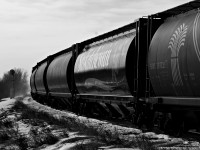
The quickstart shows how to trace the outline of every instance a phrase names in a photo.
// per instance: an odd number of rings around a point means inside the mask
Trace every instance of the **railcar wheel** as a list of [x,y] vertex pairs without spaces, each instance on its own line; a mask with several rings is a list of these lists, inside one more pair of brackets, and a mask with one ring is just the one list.
[[172,126],[171,124],[172,129],[171,132],[172,132],[171,134],[178,137],[182,135],[184,131],[185,125],[184,119],[185,113],[183,112],[175,112],[177,111],[171,113],[172,121],[171,119]]
[[87,102],[82,102],[81,104],[80,102],[80,107],[79,114],[81,115],[85,115],[86,103]]

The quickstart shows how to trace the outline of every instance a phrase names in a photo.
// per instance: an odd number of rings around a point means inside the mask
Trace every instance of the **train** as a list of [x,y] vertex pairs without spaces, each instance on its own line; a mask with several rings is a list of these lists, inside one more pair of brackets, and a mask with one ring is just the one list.
[[103,117],[109,117],[122,120],[127,119],[140,128],[150,129],[156,127],[166,132],[172,132],[178,135],[185,131],[192,130],[199,133],[200,121],[200,68],[200,33],[200,1],[192,1],[176,7],[154,14],[139,18],[132,23],[93,38],[74,44],[70,47],[49,56],[36,64],[32,69],[32,73],[30,78],[31,94],[34,99],[39,102],[50,106],[56,108],[69,110],[79,114],[88,115],[95,115]]

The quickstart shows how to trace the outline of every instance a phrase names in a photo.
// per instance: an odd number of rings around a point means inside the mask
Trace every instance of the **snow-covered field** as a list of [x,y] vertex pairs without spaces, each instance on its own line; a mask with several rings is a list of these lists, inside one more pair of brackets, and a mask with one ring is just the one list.
[[[63,124],[61,129],[55,128],[54,129],[54,125],[45,124],[45,129],[51,130],[51,133],[56,134],[60,137],[58,141],[54,144],[44,144],[38,148],[40,149],[47,150],[52,150],[83,149],[99,149],[106,150],[110,149],[114,150],[119,149],[133,149],[135,150],[144,149],[142,150],[151,149],[200,149],[200,144],[197,142],[186,141],[182,139],[178,138],[173,138],[166,135],[160,134],[159,135],[152,132],[144,133],[138,129],[124,127],[95,119],[79,116],[75,114],[54,109],[40,104],[35,101],[30,97],[25,97],[24,99],[20,98],[16,98],[20,101],[24,103],[27,108],[40,114],[46,116],[56,122]],[[33,124],[30,124],[30,121],[19,120],[19,114],[16,114],[17,118],[18,130],[20,133],[28,135],[32,129]],[[3,99],[0,103],[0,110],[9,110],[14,105],[15,99],[11,99]],[[67,136],[61,136],[60,132],[66,131],[63,127],[67,126],[66,127],[67,131]],[[11,113],[10,116],[14,116]]]
[[16,100],[15,99],[5,98],[3,99],[1,99],[0,102],[0,109],[2,109],[7,110],[11,108]]

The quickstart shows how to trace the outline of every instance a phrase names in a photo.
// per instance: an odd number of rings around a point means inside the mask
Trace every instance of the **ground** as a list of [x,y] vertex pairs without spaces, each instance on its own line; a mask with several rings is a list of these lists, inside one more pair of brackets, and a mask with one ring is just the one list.
[[197,142],[192,142],[186,141],[182,139],[176,138],[172,138],[166,135],[161,134],[157,135],[157,134],[151,132],[145,133],[138,129],[123,127],[109,123],[105,121],[100,121],[98,120],[80,116],[69,112],[65,112],[48,107],[40,104],[35,101],[30,97],[16,97],[15,99],[11,99],[7,98],[1,100],[0,105],[0,149],[24,149],[61,150],[75,149],[76,150],[95,149],[99,149],[106,150],[110,149],[114,150],[119,149],[145,150],[156,149],[200,149],[200,144]]

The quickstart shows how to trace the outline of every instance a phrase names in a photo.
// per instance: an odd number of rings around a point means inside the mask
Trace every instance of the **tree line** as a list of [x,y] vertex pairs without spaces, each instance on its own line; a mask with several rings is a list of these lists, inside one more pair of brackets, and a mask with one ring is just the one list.
[[[0,99],[3,98],[10,97],[13,91],[15,96],[20,95],[26,94],[27,93],[29,88],[28,75],[27,71],[25,71],[19,68],[15,68],[15,69],[9,71],[5,73],[4,74],[2,78],[0,78]],[[13,88],[14,86],[14,90]]]

